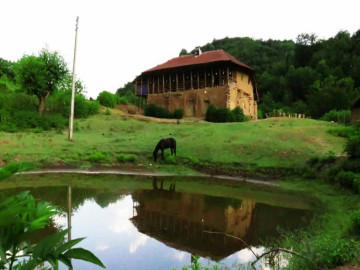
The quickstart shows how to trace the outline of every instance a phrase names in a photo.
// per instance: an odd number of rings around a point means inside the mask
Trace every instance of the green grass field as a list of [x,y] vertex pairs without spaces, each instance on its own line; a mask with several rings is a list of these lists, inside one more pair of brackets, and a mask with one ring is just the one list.
[[[165,165],[153,165],[152,152],[159,139],[173,136],[177,141],[177,165],[186,168],[187,164],[206,164],[216,163],[235,166],[250,164],[258,166],[294,168],[301,166],[311,157],[325,155],[331,151],[336,155],[343,155],[344,139],[332,135],[328,131],[334,124],[321,121],[306,119],[273,118],[264,120],[236,123],[181,122],[181,124],[161,123],[131,119],[125,117],[115,111],[111,116],[102,114],[86,119],[75,120],[74,142],[68,141],[66,132],[60,133],[53,131],[38,133],[29,132],[15,133],[0,133],[0,161],[4,164],[16,161],[27,161],[42,165],[87,167],[98,163],[113,166],[120,164],[116,157],[120,154],[135,154],[137,157],[132,166],[146,169],[159,170],[164,169]],[[169,148],[164,155],[170,155]]]

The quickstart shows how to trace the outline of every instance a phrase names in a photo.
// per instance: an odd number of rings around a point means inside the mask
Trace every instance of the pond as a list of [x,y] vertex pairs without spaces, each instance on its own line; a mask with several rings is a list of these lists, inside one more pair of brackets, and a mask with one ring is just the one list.
[[[220,266],[231,266],[245,264],[254,260],[254,256],[243,241],[256,252],[260,253],[279,237],[279,228],[286,230],[295,230],[308,225],[314,214],[313,210],[318,204],[317,200],[306,194],[281,190],[272,186],[202,177],[159,177],[116,175],[45,174],[41,175],[20,175],[0,183],[0,199],[27,189],[35,198],[48,201],[59,207],[63,214],[56,216],[51,224],[37,238],[53,233],[60,228],[66,228],[71,225],[71,238],[86,237],[79,245],[90,250],[103,262],[108,269],[180,269],[191,264],[192,255],[201,256],[200,262],[204,266],[216,264]],[[101,269],[91,264],[74,260],[74,269]]]

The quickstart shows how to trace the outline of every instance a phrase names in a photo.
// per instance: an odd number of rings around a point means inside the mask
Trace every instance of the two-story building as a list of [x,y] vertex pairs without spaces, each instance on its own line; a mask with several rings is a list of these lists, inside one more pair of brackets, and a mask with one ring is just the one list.
[[194,55],[188,55],[177,57],[143,72],[134,80],[135,84],[135,91],[136,95],[141,96],[147,99],[147,104],[155,104],[163,107],[171,111],[180,108],[184,110],[184,116],[204,117],[208,107],[211,104],[217,107],[233,109],[238,106],[243,109],[245,115],[257,119],[257,103],[258,99],[257,88],[257,84],[254,70],[234,57],[222,50],[211,51],[202,53],[199,47]]

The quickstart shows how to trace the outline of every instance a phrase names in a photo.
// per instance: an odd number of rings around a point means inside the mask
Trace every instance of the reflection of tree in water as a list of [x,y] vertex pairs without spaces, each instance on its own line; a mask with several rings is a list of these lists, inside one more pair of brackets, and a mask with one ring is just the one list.
[[[42,187],[21,189],[19,188],[0,191],[0,198],[5,198],[12,195],[17,194],[24,190],[29,190],[31,195],[32,195],[37,199],[47,201],[56,206],[63,212],[67,212],[67,206],[68,186],[58,186],[56,187]],[[113,203],[124,198],[125,195],[124,192],[118,193],[105,190],[101,189],[79,188],[72,188],[72,211],[76,211],[87,200],[93,200],[102,208],[107,206],[111,203]]]
[[118,201],[123,199],[125,196],[125,194],[120,195],[116,194],[100,193],[102,194],[96,194],[94,197],[95,202],[101,207],[104,208],[108,206],[109,204],[114,203]]

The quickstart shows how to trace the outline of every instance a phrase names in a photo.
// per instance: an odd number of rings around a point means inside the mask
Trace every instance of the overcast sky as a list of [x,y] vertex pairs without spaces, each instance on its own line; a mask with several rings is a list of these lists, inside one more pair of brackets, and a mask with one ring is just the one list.
[[359,11],[360,7],[360,0],[327,1],[317,0],[292,1],[288,0],[235,0],[199,1],[193,0],[134,0],[130,1],[110,0],[95,1],[87,0],[0,0],[0,58],[16,61],[25,54],[37,54],[43,47],[60,52],[71,70],[72,66],[76,16],[80,16],[79,23],[78,46],[76,72],[87,88],[87,97],[96,98],[99,92],[105,90],[115,93],[116,89],[131,81],[143,71],[177,56],[183,47],[189,51],[196,46],[226,37],[251,37],[257,39],[295,39],[299,33],[314,33],[320,38],[328,38],[334,36],[339,30],[348,30],[351,34],[360,29]]

